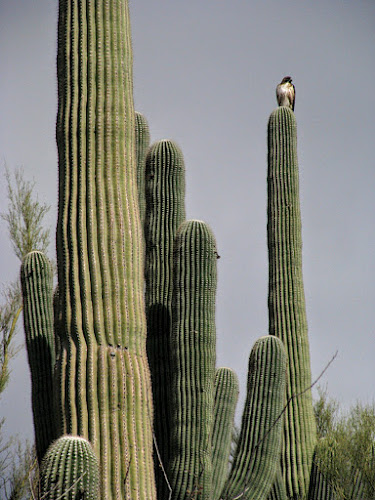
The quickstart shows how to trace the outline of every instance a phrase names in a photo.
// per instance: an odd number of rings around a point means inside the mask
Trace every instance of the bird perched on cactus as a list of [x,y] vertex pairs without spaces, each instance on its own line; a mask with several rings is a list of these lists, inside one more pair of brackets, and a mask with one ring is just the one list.
[[280,83],[276,88],[276,93],[277,101],[279,106],[286,106],[290,108],[294,111],[295,101],[295,87],[290,76],[285,76]]

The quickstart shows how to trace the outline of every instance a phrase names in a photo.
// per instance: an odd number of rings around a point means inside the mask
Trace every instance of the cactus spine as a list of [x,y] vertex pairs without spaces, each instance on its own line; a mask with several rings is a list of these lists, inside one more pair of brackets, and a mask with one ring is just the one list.
[[79,499],[92,500],[97,500],[100,498],[99,487],[99,464],[91,445],[86,439],[74,436],[63,436],[57,440],[49,447],[41,465],[40,484],[41,487],[40,498],[44,500],[75,500]]
[[[271,114],[268,125],[268,239],[269,265],[269,333],[278,337],[284,342],[288,358],[286,400],[305,391],[311,384],[310,362],[302,271],[302,249],[297,150],[296,123],[294,113],[288,108],[283,106],[278,108]],[[312,460],[316,439],[316,427],[310,390],[291,400],[286,411],[284,430],[285,446],[282,461],[282,468],[285,479],[288,497],[295,499],[303,498],[307,494]]]
[[155,497],[152,455],[152,395],[146,352],[146,324],[143,293],[143,255],[136,186],[135,129],[132,88],[132,54],[127,0],[87,1],[60,0],[58,31],[58,96],[57,141],[59,157],[59,208],[57,230],[57,252],[59,287],[59,304],[63,326],[58,370],[60,385],[61,433],[81,435],[89,439],[100,460],[102,498],[119,499],[127,497],[150,499]]

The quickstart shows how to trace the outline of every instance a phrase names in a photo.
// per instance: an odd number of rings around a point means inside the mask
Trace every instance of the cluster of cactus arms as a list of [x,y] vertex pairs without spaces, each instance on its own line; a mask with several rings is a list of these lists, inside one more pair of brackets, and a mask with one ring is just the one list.
[[136,499],[141,500],[237,500],[334,499],[313,458],[316,434],[310,390],[310,367],[301,265],[301,223],[299,209],[295,117],[289,108],[281,107],[271,114],[268,135],[269,161],[268,184],[269,301],[270,332],[256,341],[249,358],[247,391],[239,439],[230,468],[228,464],[239,381],[232,369],[216,367],[215,301],[218,257],[215,238],[210,228],[202,221],[185,219],[185,166],[180,148],[171,140],[160,141],[149,147],[150,136],[146,118],[134,111],[132,85],[132,53],[127,0],[60,0],[58,32],[58,97],[57,140],[59,159],[59,201],[57,231],[58,290],[53,296],[51,271],[47,258],[39,252],[31,252],[22,263],[21,278],[24,302],[24,323],[33,390],[32,399],[37,454],[41,469],[40,499],[100,498],[106,500]]

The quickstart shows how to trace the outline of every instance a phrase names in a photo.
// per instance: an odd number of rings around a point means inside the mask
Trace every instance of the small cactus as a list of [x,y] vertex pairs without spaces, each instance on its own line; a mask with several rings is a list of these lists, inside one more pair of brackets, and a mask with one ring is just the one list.
[[63,436],[50,445],[41,464],[40,475],[40,498],[44,500],[98,500],[100,497],[99,486],[99,463],[90,443],[86,439],[76,436]]

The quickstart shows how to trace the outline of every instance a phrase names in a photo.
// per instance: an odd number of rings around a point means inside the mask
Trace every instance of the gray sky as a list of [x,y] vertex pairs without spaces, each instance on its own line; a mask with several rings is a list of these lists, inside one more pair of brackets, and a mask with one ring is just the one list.
[[[274,0],[194,0],[187,2],[173,0],[140,0],[131,2],[134,61],[134,92],[136,108],[149,119],[152,141],[164,138],[175,139],[184,152],[187,174],[187,217],[203,219],[210,224],[216,236],[220,255],[217,309],[218,364],[233,367],[240,377],[242,406],[246,381],[248,355],[255,339],[268,331],[267,298],[266,193],[266,135],[268,116],[276,106],[275,87],[284,75],[292,75],[296,88],[296,107],[303,235],[304,284],[306,297],[313,378],[318,376],[337,349],[339,355],[320,383],[346,407],[359,401],[374,402],[375,356],[374,308],[375,298],[374,262],[375,166],[374,157],[375,5],[373,1],[317,0],[313,2]],[[49,220],[54,234],[56,212],[57,164],[55,141],[56,91],[55,63],[57,0],[0,0],[0,161],[12,169],[22,165],[28,178],[35,179],[40,201],[46,201],[53,206]],[[0,415],[7,418],[7,432],[32,437],[29,373],[25,357],[22,352],[12,364],[11,384],[0,402]],[[6,282],[17,277],[19,265],[8,244],[5,224],[0,224],[0,280]],[[0,179],[0,210],[6,210],[5,187]]]

